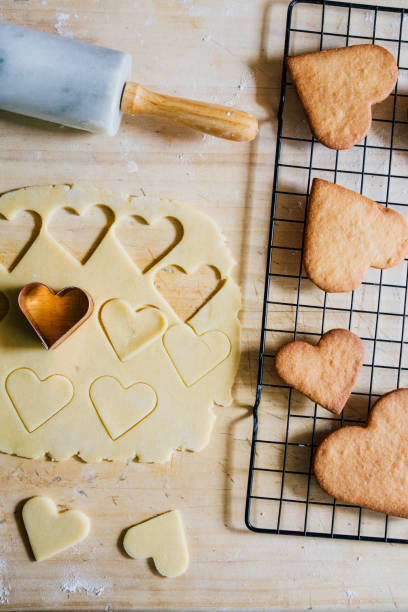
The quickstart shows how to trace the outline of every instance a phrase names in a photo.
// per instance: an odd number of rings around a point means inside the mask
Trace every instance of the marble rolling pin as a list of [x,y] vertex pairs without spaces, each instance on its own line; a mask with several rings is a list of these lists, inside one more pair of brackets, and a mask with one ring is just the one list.
[[123,113],[136,115],[141,114],[159,116],[212,135],[238,141],[251,141],[257,134],[258,128],[256,119],[245,112],[226,107],[167,96],[149,91],[139,84],[129,81],[131,70],[131,58],[129,54],[61,37],[9,23],[0,22],[0,108],[9,111],[42,119],[93,132],[99,132],[114,135],[118,130]]

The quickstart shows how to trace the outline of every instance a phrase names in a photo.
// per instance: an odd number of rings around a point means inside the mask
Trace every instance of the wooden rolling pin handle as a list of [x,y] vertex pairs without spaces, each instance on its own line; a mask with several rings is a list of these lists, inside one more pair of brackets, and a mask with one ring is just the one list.
[[141,114],[158,116],[208,134],[226,139],[238,141],[252,141],[258,133],[258,122],[254,117],[242,111],[223,106],[163,95],[151,91],[136,83],[128,82],[125,86],[122,98],[121,109],[123,113],[136,115]]

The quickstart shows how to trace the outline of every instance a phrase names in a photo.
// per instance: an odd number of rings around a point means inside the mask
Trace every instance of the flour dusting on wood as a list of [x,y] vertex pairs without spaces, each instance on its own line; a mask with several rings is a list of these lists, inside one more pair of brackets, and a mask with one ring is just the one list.
[[87,577],[75,571],[70,570],[64,575],[60,582],[60,590],[65,593],[72,594],[81,592],[92,596],[98,597],[104,593],[106,587],[108,586],[106,581],[103,581],[99,578],[93,578]]
[[6,562],[2,559],[0,559],[0,605],[6,605],[9,601],[10,588],[6,577],[7,569]]

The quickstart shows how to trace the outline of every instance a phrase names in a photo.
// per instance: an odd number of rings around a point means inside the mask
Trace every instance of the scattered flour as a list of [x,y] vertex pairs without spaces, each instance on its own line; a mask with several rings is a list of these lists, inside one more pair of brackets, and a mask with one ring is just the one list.
[[128,173],[134,173],[138,171],[138,168],[137,164],[133,161],[128,160],[125,162],[125,166]]
[[0,558],[0,605],[4,605],[8,604],[9,600],[8,598],[10,593],[10,589],[6,579],[4,575],[6,573],[7,567],[6,562]]
[[365,14],[365,22],[369,24],[373,24],[374,22],[374,12],[370,11],[367,11]]
[[103,594],[106,584],[103,583],[97,580],[92,580],[84,576],[80,576],[73,572],[71,572],[64,576],[60,582],[60,587],[61,591],[69,594],[82,592],[97,597]]
[[70,15],[66,13],[56,13],[56,21],[54,27],[58,34],[62,36],[68,37],[72,37],[73,33],[71,29],[69,29],[69,23]]
[[351,589],[345,588],[344,591],[348,600],[348,601],[350,604],[352,600],[355,596],[355,594]]
[[89,482],[93,482],[97,476],[96,472],[92,469],[87,467],[84,473],[84,476],[88,483]]
[[204,9],[201,7],[197,6],[194,4],[193,4],[189,7],[188,11],[189,15],[193,17],[199,17],[203,15],[204,13]]

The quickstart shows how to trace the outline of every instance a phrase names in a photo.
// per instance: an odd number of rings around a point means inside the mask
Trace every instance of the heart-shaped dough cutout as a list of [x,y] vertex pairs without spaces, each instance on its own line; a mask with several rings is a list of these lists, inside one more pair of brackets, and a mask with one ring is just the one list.
[[121,244],[132,260],[143,273],[146,273],[149,269],[155,265],[166,255],[182,240],[184,232],[182,224],[175,217],[168,217],[157,219],[154,223],[150,224],[141,216],[133,215],[121,219],[116,228],[115,232]]
[[388,268],[396,265],[404,259],[408,252],[408,224],[402,215],[355,192],[321,179],[314,179],[309,200],[304,251],[304,265],[309,278],[321,289],[328,292],[347,292],[356,289],[363,280],[368,267],[379,268]]
[[130,359],[137,353],[145,348],[161,336],[167,325],[167,320],[161,311],[153,307],[145,307],[137,311],[133,310],[127,301],[119,299],[111,299],[102,306],[100,313],[100,317],[103,328],[115,352],[120,360],[124,362]]
[[366,136],[371,126],[372,113],[371,106],[385,99],[392,92],[398,77],[398,67],[393,55],[383,47],[371,44],[365,44],[307,54],[288,58],[287,64],[300,99],[304,108],[312,131],[316,139],[328,147],[337,150],[350,148]]
[[314,473],[319,484],[328,494],[342,501],[400,517],[408,518],[408,389],[399,389],[382,396],[373,407],[366,427],[351,426],[343,427],[326,437],[317,449],[314,460]]
[[172,362],[187,388],[192,386],[226,359],[230,353],[231,349],[231,344],[228,338],[224,333],[217,330],[209,331],[199,336],[194,331],[189,325],[182,324],[170,327],[163,338],[165,348]]
[[22,511],[22,517],[34,556],[37,561],[45,560],[79,543],[88,536],[90,528],[90,522],[87,516],[82,512],[75,510],[64,511],[59,513],[53,501],[46,497],[33,497],[26,502]]
[[8,395],[18,415],[29,433],[31,433],[36,430],[69,404],[73,398],[74,390],[71,381],[62,375],[54,374],[41,380],[33,370],[26,368],[20,368],[11,372],[6,379],[5,387]]
[[85,291],[77,287],[67,287],[56,293],[44,284],[35,282],[25,286],[20,292],[18,302],[21,310],[47,350],[55,348],[70,336],[91,314],[93,310],[93,300]]
[[220,273],[214,266],[204,265],[193,273],[188,274],[178,266],[173,265],[162,268],[155,273],[154,284],[157,289],[182,321],[188,320],[219,291],[223,284]]
[[58,244],[84,266],[91,256],[95,251],[107,233],[114,220],[114,214],[107,206],[97,205],[80,214],[75,210],[71,208],[60,208],[53,214],[48,225],[48,230]]
[[280,377],[287,383],[325,408],[336,414],[340,414],[350,394],[362,365],[364,357],[364,346],[360,338],[348,330],[342,329],[334,329],[323,334],[316,347],[302,341],[294,341],[282,347],[278,352],[275,359],[275,367]]
[[29,249],[39,234],[41,227],[41,219],[38,213],[25,210],[19,210],[9,220],[0,214],[0,264],[10,272],[14,269]]
[[132,527],[127,530],[123,542],[124,548],[128,555],[136,559],[153,558],[157,571],[162,575],[168,577],[177,577],[184,573],[188,567],[189,557],[183,524],[179,511],[173,510],[152,518]]
[[123,387],[121,383],[115,378],[111,376],[102,376],[94,381],[91,385],[90,390],[90,398],[101,421],[106,430],[112,439],[115,440],[129,431],[154,411],[157,405],[158,399],[155,390],[149,385],[142,382],[138,382],[127,387]]

